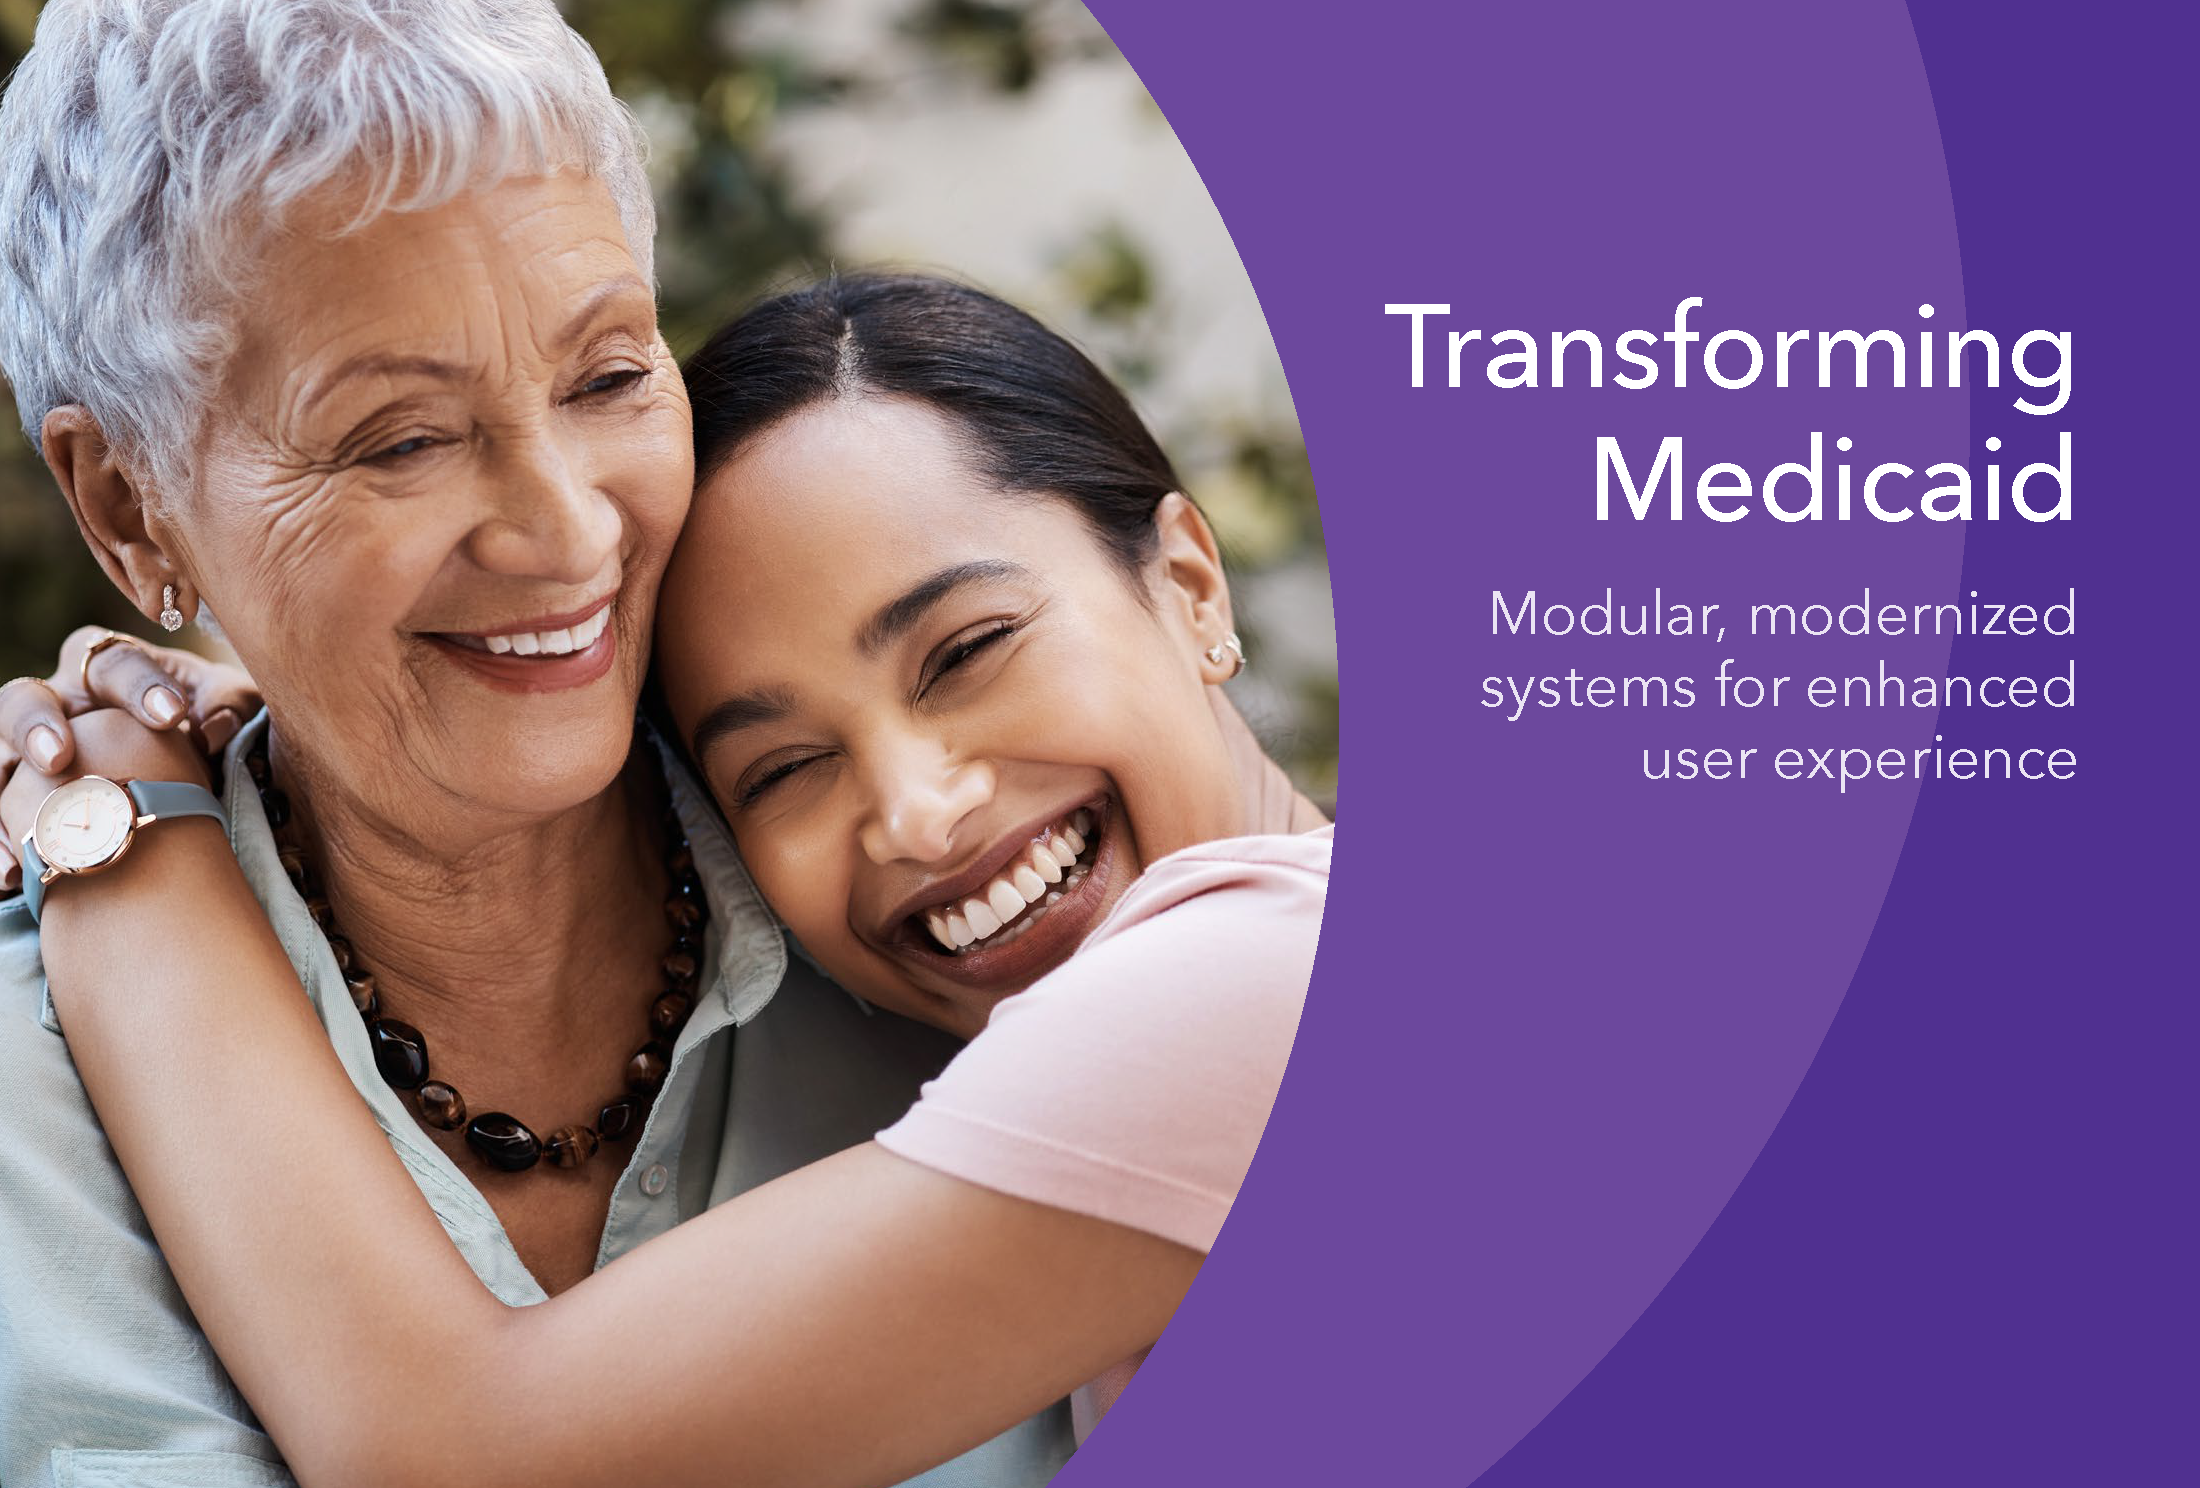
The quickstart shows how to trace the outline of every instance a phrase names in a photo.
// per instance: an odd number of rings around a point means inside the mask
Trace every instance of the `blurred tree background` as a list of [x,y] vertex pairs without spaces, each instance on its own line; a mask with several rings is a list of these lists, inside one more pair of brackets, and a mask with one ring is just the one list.
[[[888,263],[952,272],[1008,296],[1077,340],[1130,390],[1224,540],[1252,669],[1232,689],[1264,738],[1317,800],[1335,799],[1337,688],[1329,587],[1311,476],[1280,366],[1249,282],[1196,172],[1131,70],[1080,3],[1054,0],[564,0],[566,16],[596,46],[614,87],[647,129],[659,209],[658,265],[667,338],[682,355],[755,296],[841,266]],[[0,678],[45,670],[66,631],[86,621],[148,632],[93,563],[9,405],[0,439]],[[0,64],[11,70],[32,38],[39,0],[0,0]]]

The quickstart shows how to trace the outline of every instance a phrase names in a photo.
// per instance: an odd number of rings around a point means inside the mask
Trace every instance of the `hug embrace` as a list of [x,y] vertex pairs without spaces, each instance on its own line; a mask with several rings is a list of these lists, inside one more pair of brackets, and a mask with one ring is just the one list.
[[1041,1484],[1136,1371],[1211,1249],[1265,1127],[1303,1007],[1329,874],[1331,827],[1264,751],[1223,687],[1247,664],[1214,534],[1126,397],[1081,351],[1005,301],[938,276],[844,272],[757,303],[676,365],[656,323],[652,201],[634,125],[550,0],[53,0],[0,106],[0,368],[94,558],[151,624],[219,633],[245,670],[90,629],[0,696],[0,1484]]

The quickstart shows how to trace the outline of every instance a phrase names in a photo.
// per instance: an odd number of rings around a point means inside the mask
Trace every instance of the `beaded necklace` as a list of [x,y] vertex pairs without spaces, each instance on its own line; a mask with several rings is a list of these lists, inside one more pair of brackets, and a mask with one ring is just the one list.
[[364,1021],[378,1071],[392,1088],[411,1095],[420,1121],[439,1131],[463,1130],[467,1145],[488,1164],[504,1172],[524,1172],[545,1158],[556,1168],[574,1170],[594,1156],[603,1143],[625,1139],[637,1133],[647,1106],[666,1078],[673,1044],[693,1007],[708,909],[690,849],[653,750],[643,746],[656,764],[671,891],[663,907],[674,938],[660,965],[665,986],[654,994],[648,1013],[649,1036],[625,1067],[626,1092],[601,1107],[593,1123],[567,1123],[543,1138],[515,1117],[498,1110],[471,1116],[465,1098],[447,1082],[433,1079],[425,1037],[409,1024],[382,1015],[375,978],[337,926],[331,909],[290,831],[292,812],[286,795],[273,784],[264,730],[245,761],[278,844],[280,861],[330,945],[352,1001]]

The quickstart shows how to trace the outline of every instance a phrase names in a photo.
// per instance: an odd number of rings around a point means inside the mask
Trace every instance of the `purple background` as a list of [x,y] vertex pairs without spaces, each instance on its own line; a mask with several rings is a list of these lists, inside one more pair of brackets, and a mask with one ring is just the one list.
[[[2195,483],[2172,443],[2191,425],[2190,28],[2170,11],[1924,3],[1459,6],[1093,1],[1197,161],[1244,255],[1290,373],[1324,501],[1346,678],[1342,857],[1309,1010],[1266,1146],[1213,1261],[1126,1401],[1062,1483],[1621,1484],[2145,1484],[2190,1480],[2193,1304],[2192,971],[2182,953],[2192,896],[2189,666],[2176,659]],[[1516,390],[1406,386],[1406,328],[1386,300],[1450,301],[1448,328],[1657,329],[1694,293],[1697,329],[1859,328],[1963,328],[2073,331],[2076,390],[2056,417],[2013,412],[2021,391]],[[1595,523],[1592,437],[1686,435],[1691,467],[1800,458],[1812,429],[1857,439],[1853,459],[2022,463],[2073,432],[2077,520],[2067,525]],[[1730,621],[1755,599],[2049,600],[2079,589],[2076,641],[1727,643],[1492,639],[1489,589],[1590,596],[1606,586],[1724,602]],[[1885,656],[1904,671],[2046,672],[2079,658],[2079,708],[1908,713],[1566,711],[1509,724],[1476,704],[1481,676],[1546,670],[1841,673]],[[1650,784],[1636,766],[1643,744],[1922,743],[1938,728],[1951,743],[2071,746],[2075,782],[1868,786]]]

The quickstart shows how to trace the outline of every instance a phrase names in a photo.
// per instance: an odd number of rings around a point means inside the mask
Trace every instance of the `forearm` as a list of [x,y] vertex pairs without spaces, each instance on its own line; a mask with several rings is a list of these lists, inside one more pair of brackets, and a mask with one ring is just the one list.
[[339,1467],[380,1423],[407,1421],[434,1435],[458,1426],[464,1398],[438,1386],[446,1374],[485,1366],[499,1347],[508,1313],[473,1277],[344,1075],[294,971],[214,823],[181,821],[150,830],[123,861],[95,879],[57,884],[45,904],[40,947],[73,1060],[168,1259],[210,1341],[304,1482],[345,1478]]
[[157,830],[101,882],[65,886],[48,901],[48,975],[84,1079],[177,1275],[214,1344],[304,1483],[436,1479],[545,1485],[630,1481],[829,1485],[893,1482],[1002,1430],[1157,1335],[1199,1259],[1158,1239],[977,1189],[867,1147],[804,1170],[682,1226],[545,1305],[508,1310],[468,1270],[342,1073],[288,963],[216,831],[182,825]]

